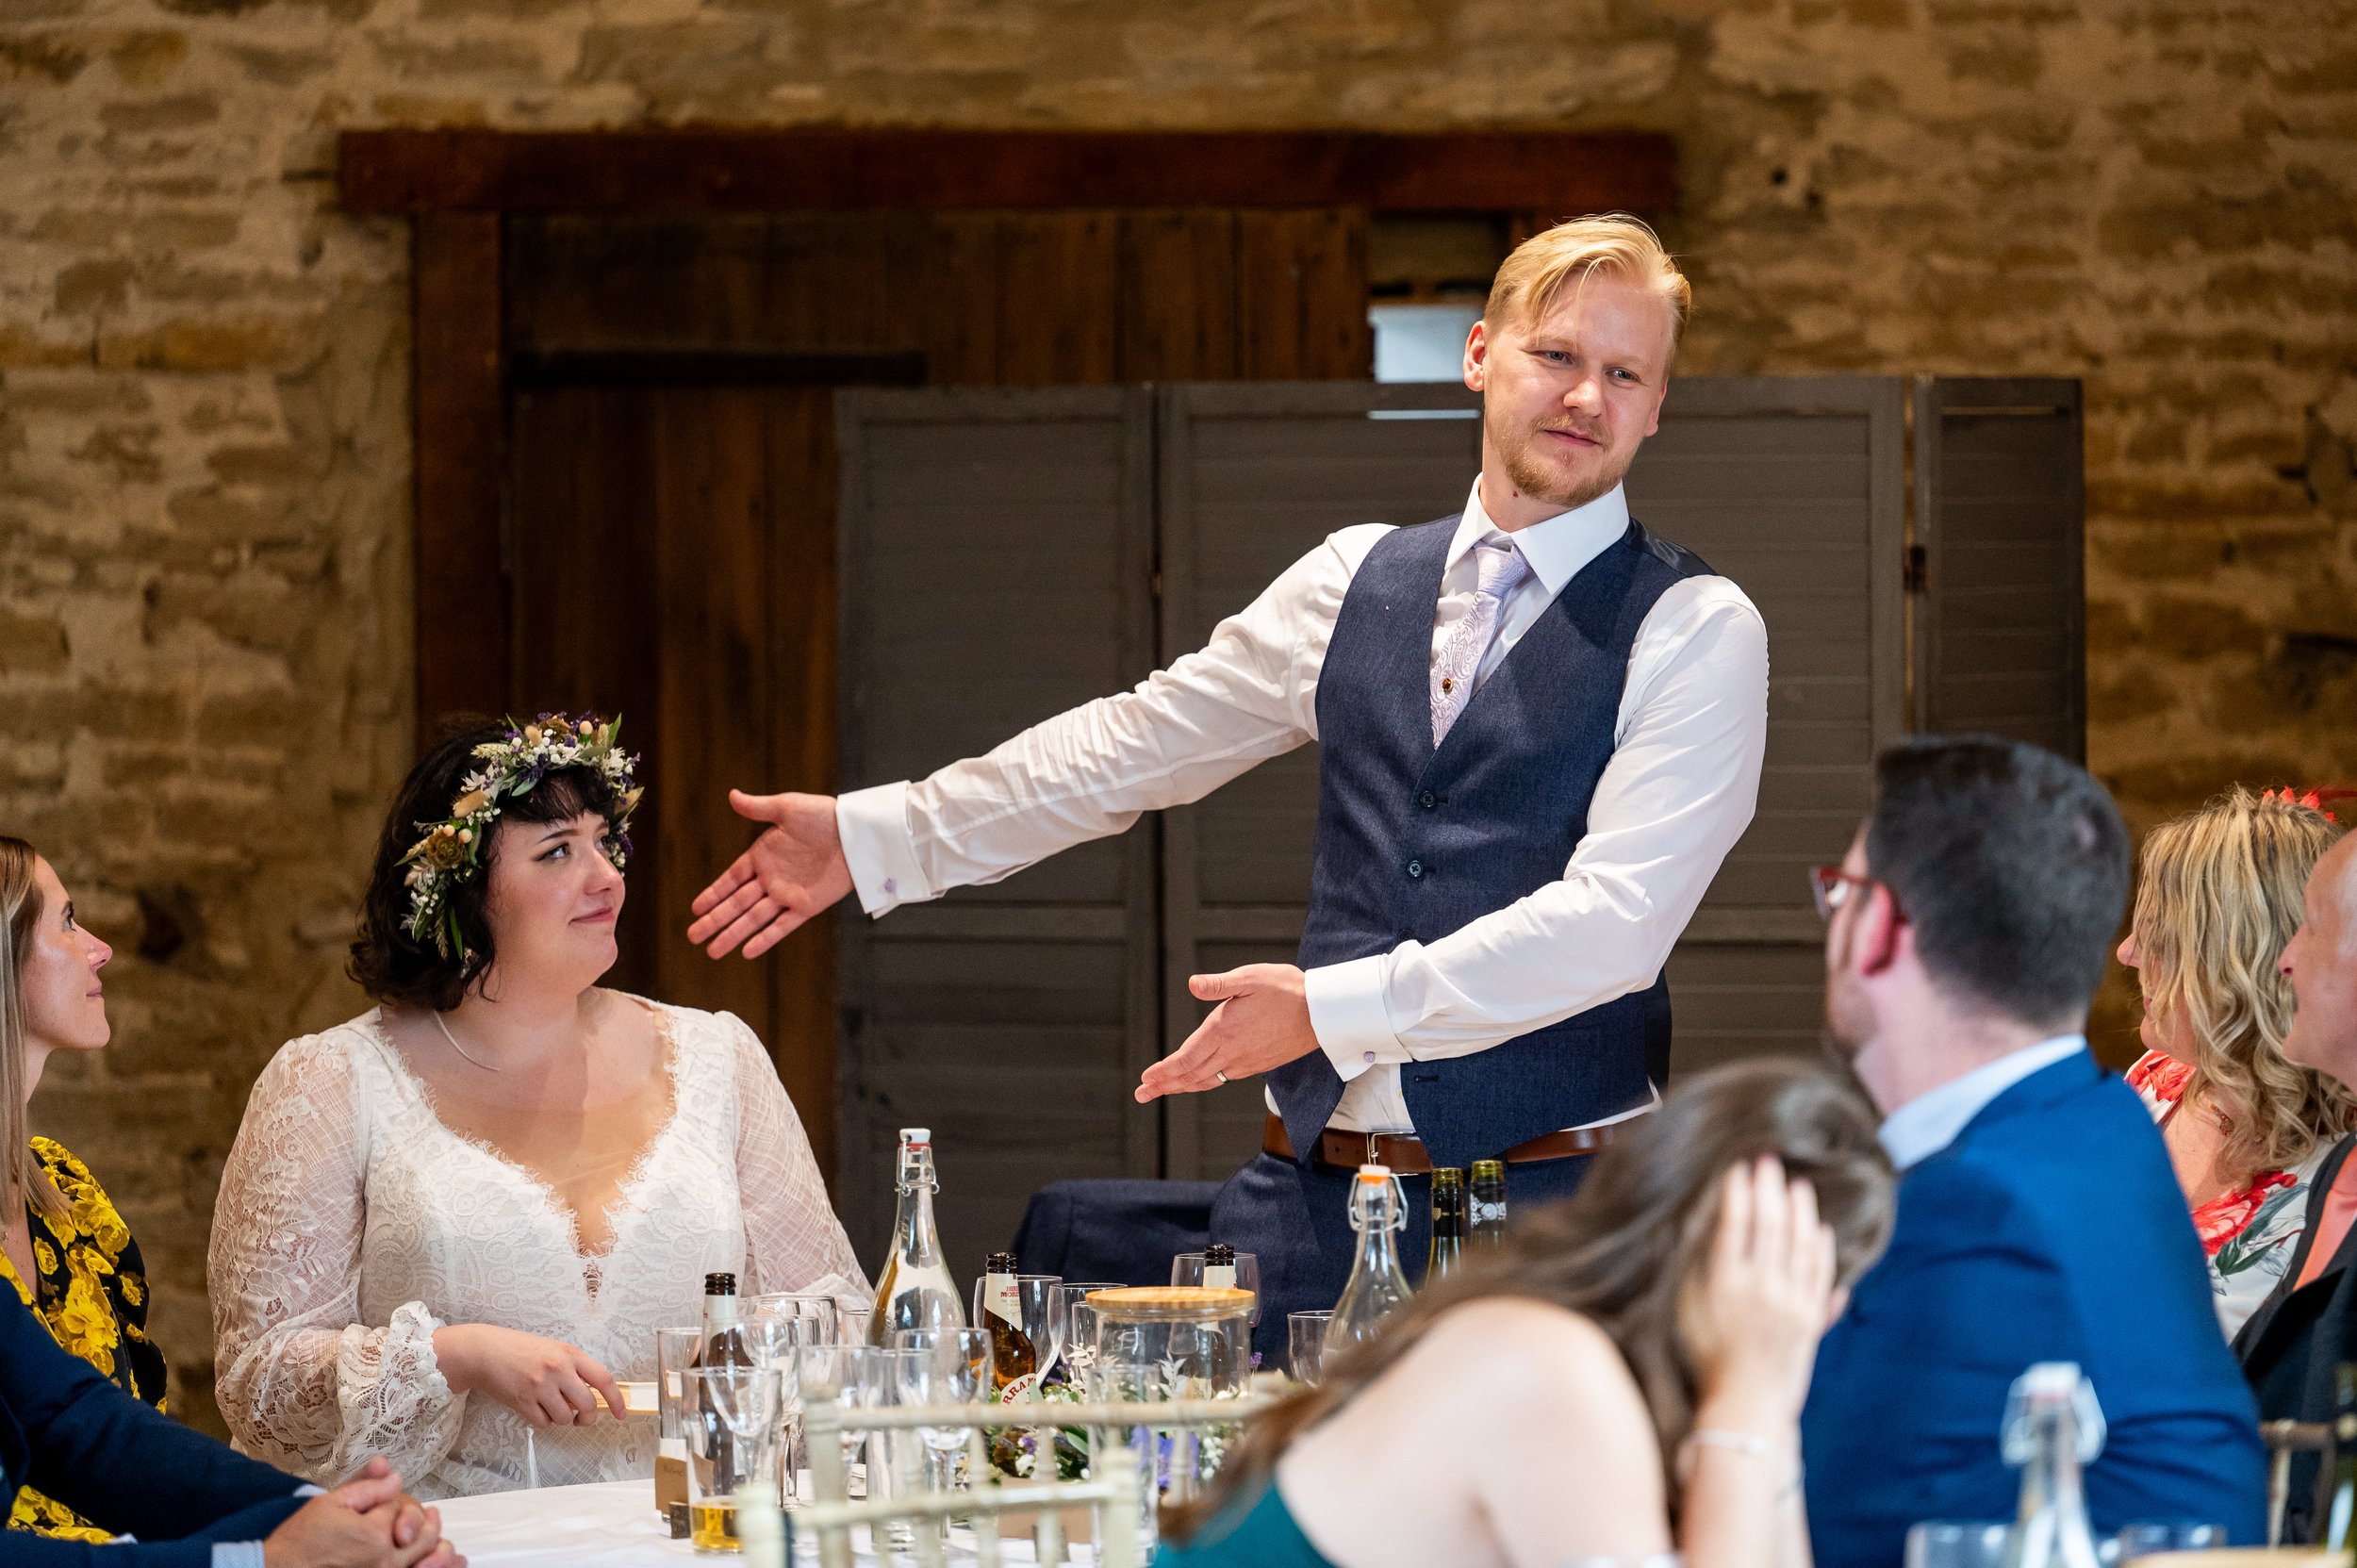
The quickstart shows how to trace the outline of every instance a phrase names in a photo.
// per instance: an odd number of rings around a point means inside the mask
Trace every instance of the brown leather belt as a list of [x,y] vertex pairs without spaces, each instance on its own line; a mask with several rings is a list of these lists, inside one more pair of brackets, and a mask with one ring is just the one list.
[[[1315,1163],[1354,1170],[1363,1164],[1383,1164],[1397,1176],[1428,1175],[1435,1166],[1420,1139],[1410,1135],[1361,1132],[1328,1129],[1322,1131],[1310,1154]],[[1592,1154],[1610,1145],[1627,1124],[1550,1132],[1507,1149],[1500,1158],[1509,1164],[1545,1162]],[[1272,1114],[1265,1118],[1263,1148],[1270,1155],[1290,1161],[1295,1157],[1280,1118]]]

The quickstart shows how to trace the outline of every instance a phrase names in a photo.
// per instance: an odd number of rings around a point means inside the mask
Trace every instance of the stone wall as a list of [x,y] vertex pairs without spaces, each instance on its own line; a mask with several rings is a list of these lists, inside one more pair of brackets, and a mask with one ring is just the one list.
[[408,737],[405,229],[334,208],[335,136],[347,125],[485,124],[522,129],[699,121],[1194,127],[1627,124],[1677,134],[1688,194],[1669,236],[1690,261],[1700,303],[1686,366],[1697,371],[1929,371],[2073,374],[2087,379],[2091,755],[2141,826],[2229,783],[2357,777],[2357,3],[2348,0],[6,0],[0,32],[0,825],[42,843],[119,958],[108,978],[117,1045],[98,1060],[58,1064],[35,1116],[91,1158],[145,1240],[184,1413],[212,1424],[202,1261],[213,1183],[254,1072],[281,1040],[357,1010],[339,963],[371,834]]

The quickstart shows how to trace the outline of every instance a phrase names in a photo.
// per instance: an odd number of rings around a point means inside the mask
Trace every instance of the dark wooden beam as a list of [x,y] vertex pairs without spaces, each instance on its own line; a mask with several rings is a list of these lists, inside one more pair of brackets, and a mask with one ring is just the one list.
[[441,212],[421,214],[413,229],[414,473],[418,733],[422,747],[446,715],[455,712],[500,713],[510,700],[510,605],[501,522],[501,486],[505,468],[504,404],[502,383],[502,226],[496,213]]
[[613,386],[923,386],[928,357],[920,351],[778,351],[726,349],[610,348],[602,349],[519,350],[509,354],[507,369],[511,386],[542,387],[591,384]]
[[690,129],[629,131],[353,130],[342,134],[338,182],[343,208],[355,213],[518,212],[604,213],[1160,206],[1362,207],[1384,213],[1515,211],[1558,216],[1610,209],[1662,213],[1676,204],[1675,144],[1664,133],[1512,131],[1404,134],[1284,132],[1099,132],[800,129]]

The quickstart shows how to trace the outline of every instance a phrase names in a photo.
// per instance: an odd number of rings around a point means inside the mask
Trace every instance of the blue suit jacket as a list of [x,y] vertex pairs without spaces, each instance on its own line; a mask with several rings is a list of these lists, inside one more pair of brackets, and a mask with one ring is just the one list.
[[11,1290],[0,1289],[0,1497],[11,1502],[20,1487],[32,1485],[103,1527],[138,1537],[137,1545],[94,1545],[0,1530],[0,1565],[59,1568],[207,1568],[214,1542],[261,1541],[298,1506],[296,1478],[237,1454],[223,1444],[178,1424],[122,1390],[84,1362],[60,1348]]
[[2236,1544],[2264,1543],[2265,1463],[2253,1400],[2225,1343],[2214,1307],[2203,1257],[2157,1130],[2136,1095],[2083,1052],[2026,1078],[1987,1104],[1949,1147],[1908,1170],[1900,1180],[1895,1231],[1887,1256],[1859,1281],[1847,1312],[1823,1340],[1803,1424],[1808,1514],[1817,1568],[1896,1568],[1909,1526],[1923,1520],[2002,1520],[2016,1514],[2019,1476],[2003,1462],[1999,1431],[2010,1385],[2034,1362],[2072,1361],[2090,1378],[2110,1428],[2104,1450],[2085,1477],[2088,1506],[2099,1533],[2136,1521],[2205,1522],[2226,1526]]

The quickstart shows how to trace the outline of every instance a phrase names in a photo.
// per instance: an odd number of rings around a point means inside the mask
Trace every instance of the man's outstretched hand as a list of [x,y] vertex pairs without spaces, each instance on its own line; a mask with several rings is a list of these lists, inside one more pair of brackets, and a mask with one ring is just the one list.
[[1266,1072],[1318,1048],[1307,1000],[1304,972],[1292,965],[1251,965],[1224,974],[1193,976],[1189,990],[1199,999],[1220,1002],[1176,1053],[1147,1067],[1133,1097],[1143,1103],[1165,1095],[1206,1091],[1229,1081]]
[[770,825],[690,906],[697,917],[687,931],[689,941],[705,946],[711,957],[720,959],[741,946],[746,960],[757,958],[852,889],[851,875],[842,850],[832,797],[792,793],[755,797],[732,789],[729,802],[741,817]]

